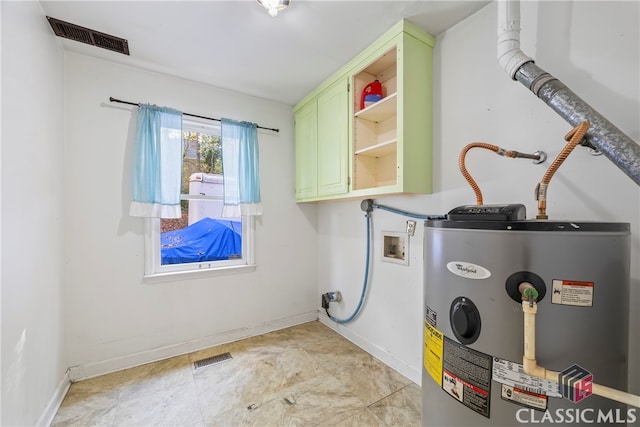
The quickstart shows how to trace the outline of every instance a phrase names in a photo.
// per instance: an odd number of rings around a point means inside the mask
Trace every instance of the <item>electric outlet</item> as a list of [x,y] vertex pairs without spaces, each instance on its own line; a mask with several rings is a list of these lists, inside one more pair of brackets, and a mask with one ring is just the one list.
[[416,221],[411,220],[407,220],[406,225],[407,225],[407,229],[406,230],[409,236],[413,236],[415,232],[416,222]]
[[326,310],[327,309],[329,308],[329,303],[331,302],[330,300],[329,293],[326,293],[322,295],[321,300],[321,307]]

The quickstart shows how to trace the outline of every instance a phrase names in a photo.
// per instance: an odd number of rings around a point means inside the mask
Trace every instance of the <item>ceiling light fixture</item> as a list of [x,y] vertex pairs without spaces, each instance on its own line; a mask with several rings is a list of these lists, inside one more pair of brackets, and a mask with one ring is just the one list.
[[291,0],[256,0],[258,4],[259,4],[268,10],[269,15],[273,17],[277,16],[278,12],[288,7]]

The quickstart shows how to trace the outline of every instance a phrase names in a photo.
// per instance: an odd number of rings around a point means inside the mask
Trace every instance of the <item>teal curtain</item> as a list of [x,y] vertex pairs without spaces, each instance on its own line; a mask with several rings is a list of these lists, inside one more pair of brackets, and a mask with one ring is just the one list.
[[181,186],[182,152],[182,113],[176,110],[152,105],[141,104],[138,110],[135,140],[133,174],[133,195],[129,215],[139,217],[181,218],[180,200]]
[[262,215],[259,175],[259,153],[257,135],[257,127],[256,123],[240,122],[222,118],[221,123],[221,130],[223,165],[224,201],[222,217],[237,217],[243,215]]

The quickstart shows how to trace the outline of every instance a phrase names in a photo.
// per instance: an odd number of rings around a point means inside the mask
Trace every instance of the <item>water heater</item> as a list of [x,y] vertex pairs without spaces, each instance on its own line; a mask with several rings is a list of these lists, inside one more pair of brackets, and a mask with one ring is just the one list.
[[522,204],[494,207],[461,207],[450,212],[446,219],[425,221],[424,259],[424,340],[422,394],[423,426],[509,426],[525,424],[585,425],[603,422],[636,424],[636,414],[624,405],[596,395],[571,394],[571,388],[560,386],[555,382],[526,375],[522,367],[524,326],[521,287],[523,283],[536,288],[537,306],[535,343],[538,365],[562,374],[568,385],[589,378],[595,383],[621,390],[627,390],[630,244],[630,225],[625,223],[546,221],[525,220]]

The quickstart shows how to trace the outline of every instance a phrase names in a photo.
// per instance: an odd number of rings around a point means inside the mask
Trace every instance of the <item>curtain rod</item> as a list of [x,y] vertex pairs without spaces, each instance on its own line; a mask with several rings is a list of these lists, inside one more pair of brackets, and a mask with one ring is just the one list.
[[[186,116],[194,117],[208,120],[217,121],[221,121],[221,119],[214,118],[188,113],[183,112],[182,114]],[[120,100],[112,97],[110,97],[109,100],[110,102],[114,102],[126,104],[139,107],[139,105],[141,104],[132,102]],[[262,126],[257,125],[257,128],[262,129],[268,130],[276,132],[279,132],[279,129],[275,128],[262,127]]]

